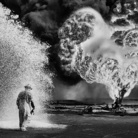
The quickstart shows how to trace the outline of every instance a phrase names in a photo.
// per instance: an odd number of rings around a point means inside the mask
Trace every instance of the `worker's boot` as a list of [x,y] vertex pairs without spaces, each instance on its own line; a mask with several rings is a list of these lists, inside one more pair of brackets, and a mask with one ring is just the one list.
[[21,127],[20,130],[23,131],[27,131],[25,127]]

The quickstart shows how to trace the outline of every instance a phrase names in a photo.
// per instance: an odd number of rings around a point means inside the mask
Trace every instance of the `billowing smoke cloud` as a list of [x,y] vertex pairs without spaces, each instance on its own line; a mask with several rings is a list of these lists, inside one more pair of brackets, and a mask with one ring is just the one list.
[[[95,82],[105,84],[107,87],[110,97],[115,100],[117,98],[128,97],[135,85],[137,85],[138,79],[138,72],[137,51],[137,45],[138,47],[137,39],[138,33],[137,29],[132,29],[127,33],[123,40],[123,44],[122,49],[112,42],[111,44],[109,40],[106,40],[106,42],[103,41],[101,45],[95,50],[95,45],[92,43],[90,47],[87,47],[83,46],[82,48],[78,48],[78,52],[76,62],[76,66],[77,70],[83,79],[84,78],[88,83],[92,83]],[[86,55],[84,51],[88,51]]]
[[107,1],[105,0],[85,0],[87,1],[79,0],[29,0],[3,0],[0,2],[2,2],[7,6],[14,12],[18,14],[20,19],[20,20],[24,21],[26,26],[30,28],[34,33],[34,34],[42,40],[52,45],[51,49],[50,50],[50,57],[49,55],[51,65],[53,70],[55,70],[56,74],[58,74],[58,76],[65,81],[69,82],[70,81],[67,81],[71,79],[70,84],[71,82],[75,83],[81,80],[79,76],[73,73],[74,74],[70,74],[64,73],[64,72],[59,64],[60,64],[60,60],[56,57],[59,45],[58,30],[62,25],[65,20],[69,17],[71,13],[83,7],[92,7],[98,11],[105,17],[106,17],[111,14],[109,13],[111,5],[115,3],[115,1],[109,2],[108,1],[108,5],[106,5]]
[[[72,74],[65,73],[64,71],[59,64],[60,64],[60,60],[58,59],[57,54],[59,50],[58,48],[59,46],[58,29],[61,27],[64,22],[72,13],[73,12],[81,8],[86,7],[91,7],[93,8],[101,14],[103,18],[109,21],[112,12],[114,12],[114,14],[118,14],[116,8],[117,8],[118,0],[67,0],[11,0],[1,0],[1,2],[10,8],[14,12],[18,14],[20,19],[20,20],[24,21],[26,26],[30,28],[34,33],[34,34],[42,40],[52,45],[51,49],[50,50],[50,56],[49,56],[52,69],[56,71],[56,74],[65,81],[72,79],[71,82],[78,82],[80,79],[80,77],[74,73]],[[121,1],[122,9],[122,13],[126,11],[124,6],[122,5],[126,2],[123,0]]]
[[58,40],[57,33],[58,29],[67,17],[74,11],[80,8],[84,7],[89,6],[94,8],[100,12],[101,12],[103,16],[104,14],[108,15],[109,9],[106,5],[106,0],[100,1],[101,0],[95,1],[97,0],[88,1],[90,0],[85,1],[79,0],[70,0],[72,1],[66,0],[11,0],[13,1],[7,0],[1,1],[3,3],[19,15],[21,19],[22,20],[26,22],[28,27],[40,38],[47,41],[51,44],[54,44],[58,42]]
[[[59,30],[60,46],[60,50],[58,54],[59,57],[61,62],[61,67],[64,72],[70,75],[72,72],[76,72],[75,67],[75,59],[77,48],[77,47],[84,46],[85,48],[92,44],[95,45],[95,48],[101,43],[102,39],[110,38],[110,32],[106,24],[101,16],[98,12],[91,8],[85,8],[77,11],[73,14],[65,21],[63,25]],[[105,35],[105,31],[107,32]]]
[[137,33],[138,35],[137,29],[131,30],[126,34],[123,40],[123,49],[120,48],[114,43],[109,40],[111,36],[112,30],[109,30],[110,28],[104,21],[98,12],[90,8],[83,8],[85,9],[78,10],[67,19],[59,31],[60,45],[61,52],[59,52],[59,56],[61,61],[61,66],[63,70],[69,73],[72,72],[76,72],[84,79],[89,83],[98,82],[96,83],[101,83],[106,85],[108,89],[110,97],[114,100],[117,98],[124,97],[128,96],[133,88],[137,83],[138,79],[137,78],[138,67],[137,58],[137,53],[133,58],[133,51],[136,50],[137,52]]
[[[25,25],[29,27],[34,33],[34,34],[42,40],[50,43],[52,46],[50,50],[50,68],[55,71],[56,74],[58,74],[57,78],[60,78],[61,80],[65,80],[71,84],[75,84],[75,83],[80,81],[81,80],[80,76],[76,73],[74,66],[74,61],[71,61],[73,60],[75,55],[74,51],[74,47],[72,48],[62,49],[61,46],[61,35],[59,38],[58,33],[58,31],[61,26],[63,26],[64,21],[75,11],[83,7],[91,7],[99,11],[104,19],[110,19],[110,13],[114,11],[114,14],[119,14],[127,12],[126,8],[124,5],[125,1],[121,0],[121,10],[118,10],[118,4],[117,0],[85,0],[87,1],[79,0],[14,0],[12,1],[8,0],[4,0],[3,3],[10,8],[15,12],[18,14],[20,19],[25,22]],[[99,38],[98,44],[94,42],[83,40],[82,41],[86,42],[80,47],[85,47],[85,49],[83,49],[85,54],[87,54],[88,50],[90,53],[96,51],[100,48],[101,51],[104,51],[104,55],[108,55],[110,53],[114,53],[114,55],[118,55],[116,57],[120,57],[118,52],[113,49],[108,50],[107,52],[108,47],[99,47],[99,46],[102,41],[102,34],[96,33]],[[91,43],[95,43],[95,48],[89,51],[89,45],[90,47]],[[101,17],[101,22],[106,26],[106,25],[102,18]],[[102,28],[98,28],[97,32],[104,32],[104,30],[100,31],[98,31]],[[96,54],[100,56],[102,52],[98,52],[94,54]],[[136,17],[137,12],[135,12],[132,16]],[[109,34],[105,31],[106,33],[108,35],[104,35],[107,37],[110,33]],[[133,17],[129,16],[128,20]],[[138,19],[136,18],[135,18],[134,22]],[[89,26],[90,27],[87,23],[83,23],[85,24]],[[105,30],[106,30],[108,27],[105,27]],[[62,50],[64,49],[64,52],[60,51]],[[58,56],[57,53],[61,53]],[[98,40],[96,39],[90,39],[93,40]],[[104,27],[100,25],[99,24],[100,27]]]

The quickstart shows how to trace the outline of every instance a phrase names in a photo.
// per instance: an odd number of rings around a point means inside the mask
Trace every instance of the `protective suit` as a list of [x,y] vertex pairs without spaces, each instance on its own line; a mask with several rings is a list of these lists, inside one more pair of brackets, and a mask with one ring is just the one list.
[[33,112],[33,111],[35,108],[32,98],[32,94],[30,92],[24,91],[22,92],[20,92],[18,96],[16,104],[17,104],[19,111],[19,125],[20,129],[24,131],[25,130],[26,130],[27,125],[29,122],[29,118]]

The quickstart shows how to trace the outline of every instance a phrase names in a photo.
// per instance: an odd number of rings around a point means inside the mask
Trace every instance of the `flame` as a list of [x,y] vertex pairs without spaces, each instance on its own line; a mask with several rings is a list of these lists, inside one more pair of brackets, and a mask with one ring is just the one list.
[[131,60],[131,62],[126,64],[124,60],[123,65],[118,59],[114,57],[115,58],[108,56],[110,57],[105,56],[107,57],[101,56],[100,58],[94,59],[90,56],[88,55],[86,56],[82,59],[83,50],[80,47],[78,53],[76,60],[76,66],[77,70],[81,77],[87,81],[88,83],[92,83],[95,82],[105,84],[107,87],[110,97],[114,100],[118,97],[119,99],[120,95],[120,91],[125,88],[124,97],[127,97],[130,93],[131,91],[137,83],[138,81],[138,65],[136,61]]
[[[58,33],[60,40],[60,52],[58,53],[59,59],[60,57],[61,65],[63,70],[69,72],[67,73],[75,72],[75,60],[77,48],[78,47],[80,46],[85,47],[85,51],[86,53],[90,50],[86,48],[92,43],[94,43],[97,45],[102,41],[103,37],[106,38],[110,36],[112,34],[108,33],[105,36],[105,31],[109,30],[105,22],[100,14],[95,10],[91,8],[83,8],[75,12],[64,22],[63,26],[59,29]],[[100,39],[100,41],[97,41],[97,39]]]
[[[102,39],[96,38],[97,44],[92,41],[88,43],[81,43],[81,47],[77,47],[77,52],[75,60],[76,69],[79,75],[85,80],[89,83],[93,83],[95,82],[105,84],[109,93],[110,97],[114,100],[121,97],[126,97],[130,94],[132,89],[137,85],[138,79],[138,47],[138,30],[136,27],[137,25],[133,22],[127,19],[128,15],[122,15],[120,16],[112,15],[111,24],[110,22],[111,26],[107,25],[109,29],[107,29],[106,34],[112,34],[116,31],[123,31],[122,44],[123,45],[119,46],[113,42],[114,40],[109,37],[100,37],[104,39]],[[122,18],[129,22],[129,25],[125,26],[121,26],[113,25],[113,22],[117,20],[118,19],[122,19]],[[131,14],[134,12],[130,12],[127,14]],[[103,31],[102,29],[98,31]],[[103,36],[106,33],[104,32]],[[94,35],[93,37],[90,39],[93,39]]]

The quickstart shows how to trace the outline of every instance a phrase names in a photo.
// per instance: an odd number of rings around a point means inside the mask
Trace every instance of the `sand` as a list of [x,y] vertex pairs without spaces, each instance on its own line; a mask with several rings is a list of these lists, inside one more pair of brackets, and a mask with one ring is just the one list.
[[49,115],[49,121],[53,123],[52,124],[48,124],[44,123],[44,120],[33,122],[31,127],[27,128],[28,132],[20,132],[17,127],[12,129],[10,128],[1,128],[0,131],[0,138],[137,138],[138,136],[137,127],[138,129],[138,121],[137,116],[124,116],[104,115],[89,115],[89,116],[61,114],[52,114],[54,115]]

